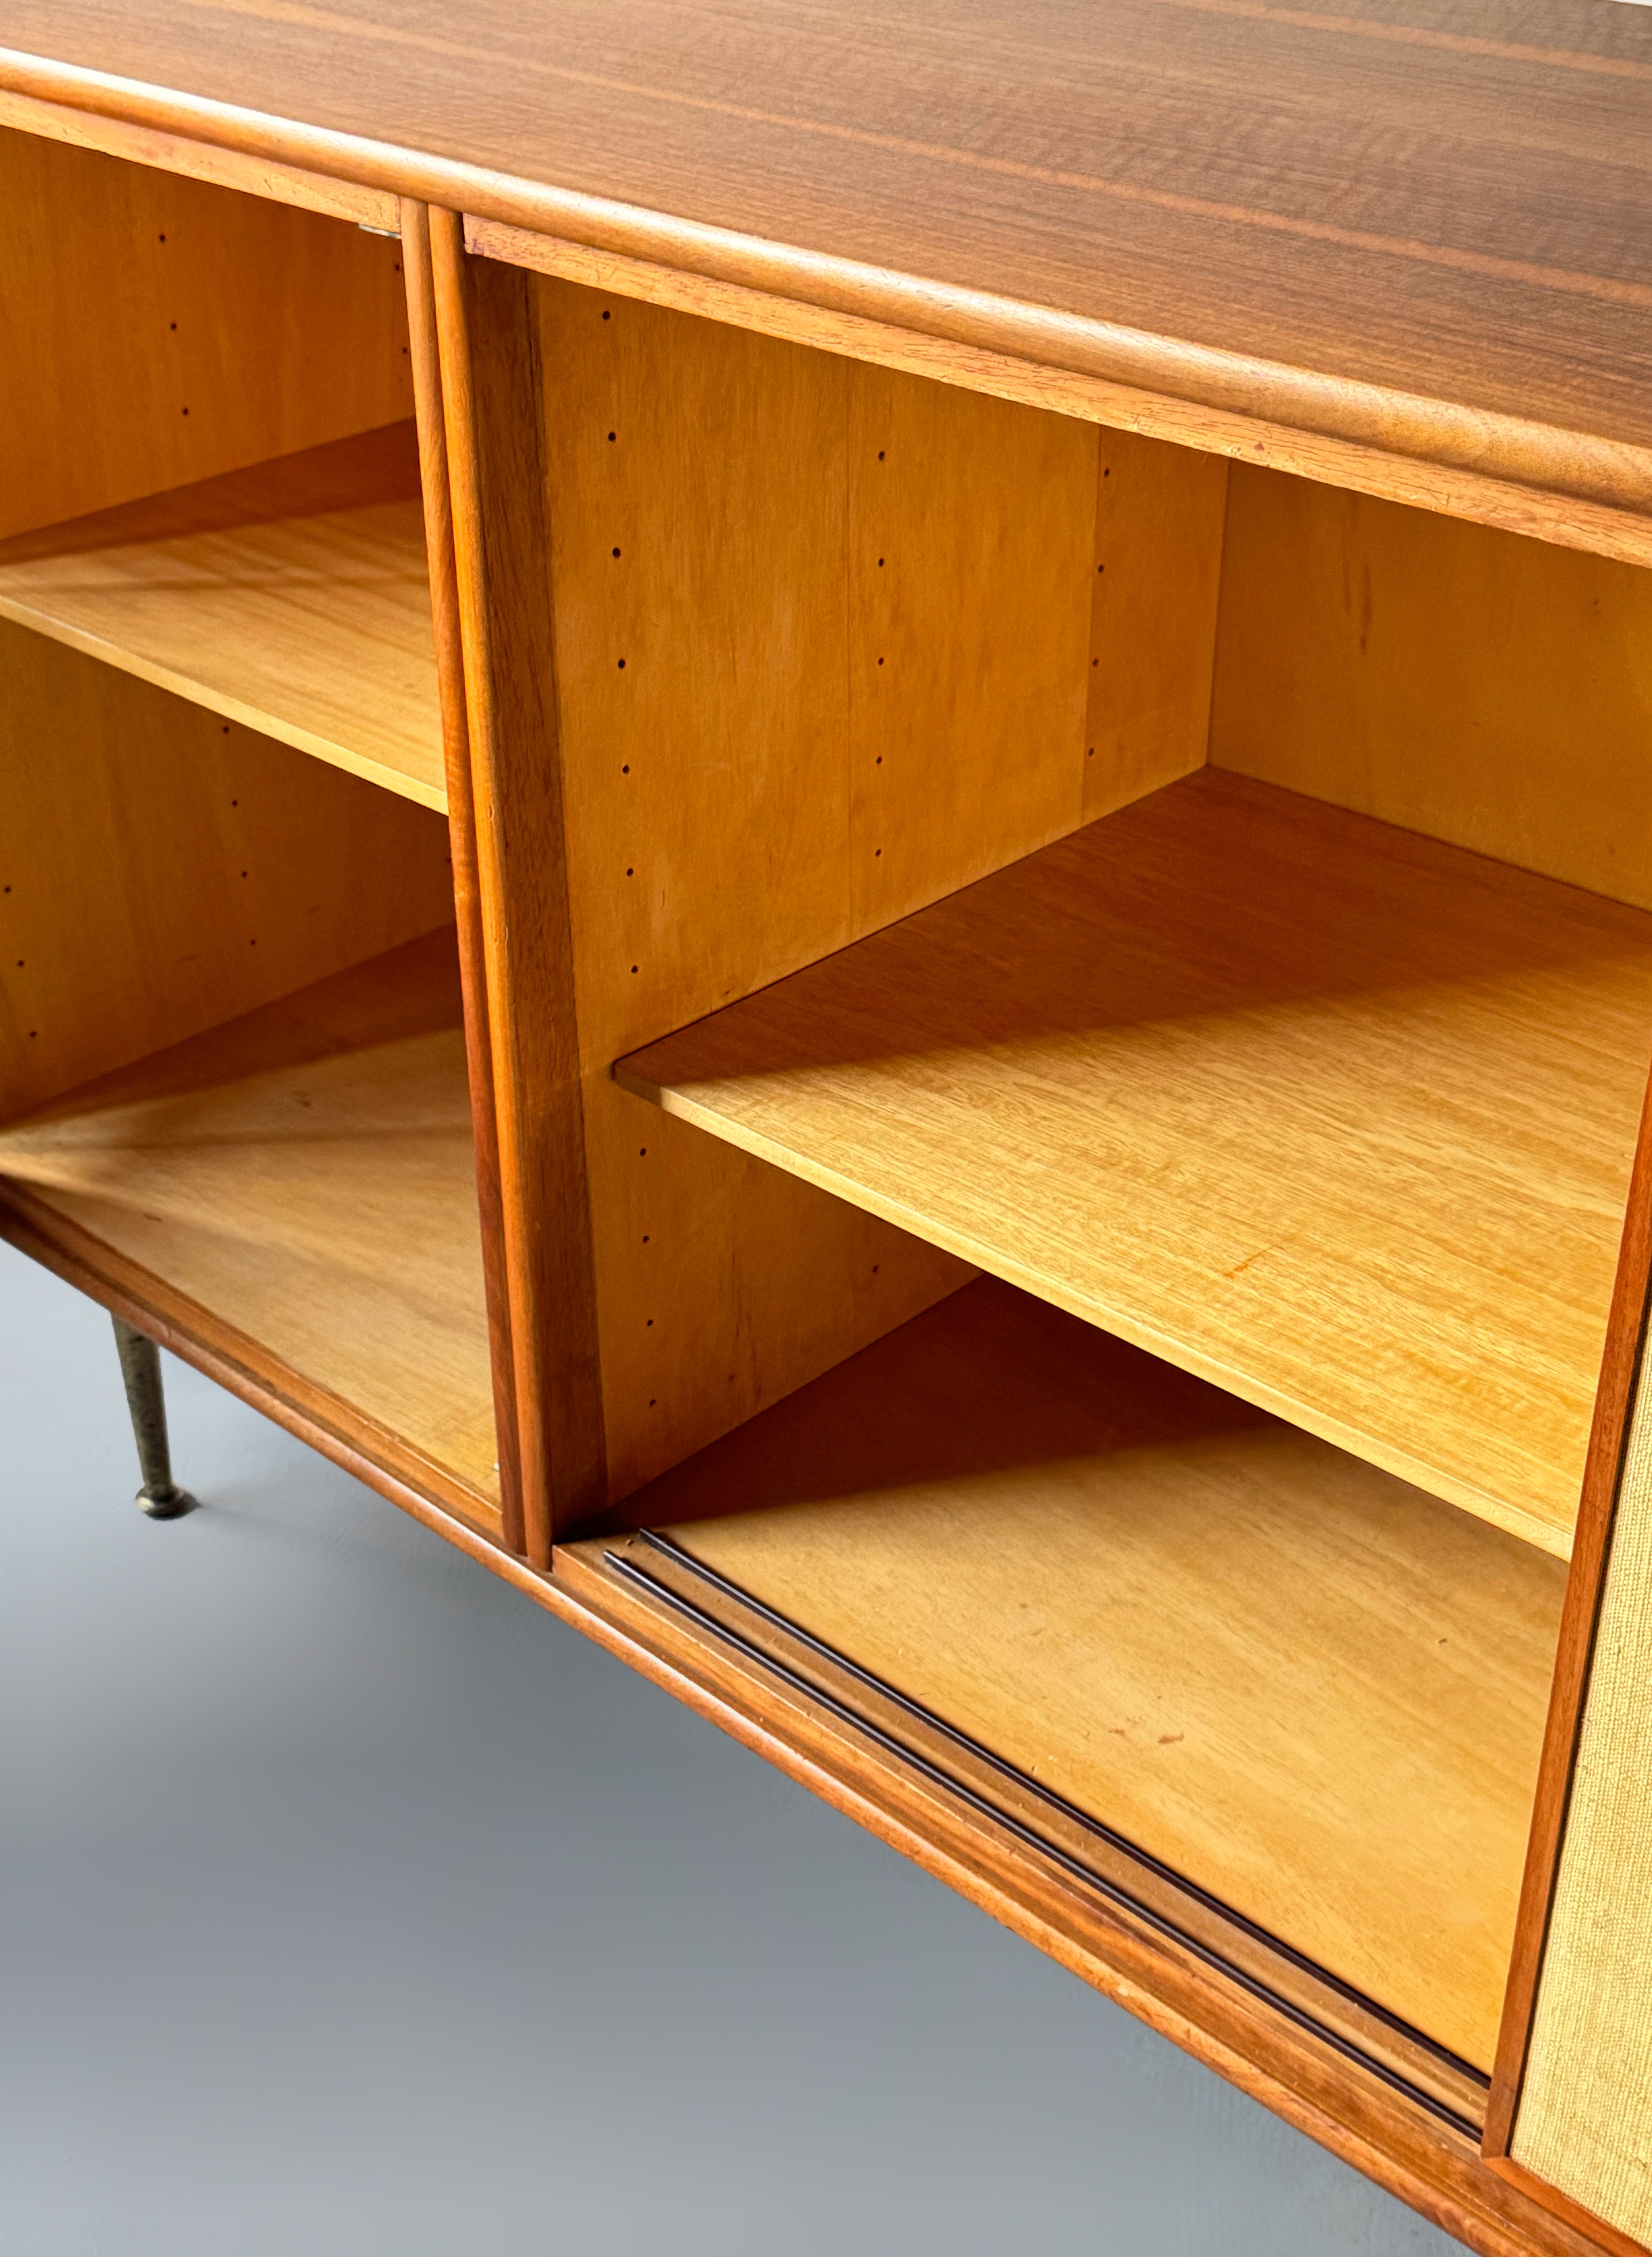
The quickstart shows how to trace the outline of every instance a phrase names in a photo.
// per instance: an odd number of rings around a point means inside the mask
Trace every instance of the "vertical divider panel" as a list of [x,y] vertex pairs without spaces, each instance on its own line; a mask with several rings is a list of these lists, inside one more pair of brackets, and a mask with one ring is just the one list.
[[515,1408],[520,1451],[524,1549],[532,1563],[549,1566],[553,1539],[603,1503],[606,1488],[566,857],[564,775],[557,731],[542,436],[542,391],[531,277],[464,256],[457,215],[432,209],[429,220],[463,649]]
[[403,198],[400,211],[431,602],[443,742],[444,768],[492,1371],[500,1455],[502,1532],[507,1547],[520,1554],[525,1545],[517,1419],[483,931],[469,735],[429,214],[425,205]]

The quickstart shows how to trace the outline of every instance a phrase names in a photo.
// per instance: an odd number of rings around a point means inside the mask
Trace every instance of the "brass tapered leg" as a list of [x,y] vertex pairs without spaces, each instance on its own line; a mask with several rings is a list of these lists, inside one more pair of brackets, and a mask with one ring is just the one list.
[[154,1342],[117,1315],[113,1324],[143,1482],[135,1501],[145,1513],[158,1520],[180,1517],[195,1507],[197,1500],[173,1481],[160,1353]]

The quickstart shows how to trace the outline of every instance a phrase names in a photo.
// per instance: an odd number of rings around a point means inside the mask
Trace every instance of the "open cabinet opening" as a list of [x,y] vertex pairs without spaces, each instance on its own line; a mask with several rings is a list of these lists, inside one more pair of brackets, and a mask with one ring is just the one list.
[[[1503,2007],[1563,1601],[1652,1044],[1652,787],[1645,758],[1652,596],[1633,567],[1154,446],[995,407],[972,433],[935,386],[852,376],[847,421],[847,844],[820,824],[813,881],[847,937],[614,1060],[621,1091],[984,1273],[635,1495],[560,1557],[571,1575],[617,1577],[716,1630],[1171,1922],[1466,2126],[1480,2121]],[[930,541],[922,480],[943,476],[1047,527],[1037,602],[1007,537],[966,558]],[[607,748],[627,753],[628,679],[609,665]],[[905,498],[877,479],[928,438]],[[594,676],[602,611],[580,615]]]
[[440,817],[44,638],[8,626],[0,629],[6,695],[3,746],[8,803],[0,913],[7,954],[0,985],[0,1191],[11,1228],[219,1349],[389,1466],[492,1527],[500,1501],[475,1175],[446,825]]
[[0,1202],[7,1231],[73,1277],[223,1361],[363,1455],[497,1534],[501,1498],[400,242],[336,219],[18,134],[0,135],[18,309],[32,335],[3,356],[8,428],[39,434],[8,480],[0,541]]
[[[1235,474],[1227,520],[1206,762],[1096,820],[619,1062],[621,1085],[683,1118],[1564,1557],[1575,1523],[1652,1039],[1652,836],[1646,817],[1648,576],[1633,568],[1256,473]],[[1573,626],[1560,665],[1554,616]]]

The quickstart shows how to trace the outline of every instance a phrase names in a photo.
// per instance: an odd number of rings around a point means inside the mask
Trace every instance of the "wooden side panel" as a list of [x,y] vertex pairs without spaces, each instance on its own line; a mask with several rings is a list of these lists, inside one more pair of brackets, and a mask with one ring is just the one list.
[[453,915],[446,827],[440,817],[18,626],[0,622],[0,1115],[6,1116],[442,924]]
[[1211,761],[1643,907],[1652,905],[1652,570],[1249,467],[1232,468],[1210,747]]
[[330,217],[22,132],[0,131],[0,425],[8,434],[0,538],[410,416],[413,404],[399,243]]

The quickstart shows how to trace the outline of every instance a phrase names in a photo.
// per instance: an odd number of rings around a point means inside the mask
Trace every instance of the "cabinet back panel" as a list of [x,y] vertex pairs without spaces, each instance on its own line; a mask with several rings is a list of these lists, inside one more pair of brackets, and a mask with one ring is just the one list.
[[1210,761],[1640,906],[1652,908],[1652,573],[1632,565],[1237,463],[1231,471],[1210,739]]
[[0,621],[0,1118],[12,1116],[72,1087],[450,921],[453,908],[445,823],[440,817],[25,629]]
[[0,131],[0,422],[9,435],[0,539],[410,416],[413,407],[400,244],[339,220],[13,131]]
[[[607,1078],[612,1060],[1020,856],[1203,759],[1223,490],[1201,456],[545,277],[537,282],[570,891],[612,1494],[627,1491],[954,1287],[969,1271],[937,1250],[639,1107]],[[1138,730],[1107,729],[1110,709],[1148,677],[1150,712]],[[1185,488],[1177,541],[1156,548],[1151,534]]]

